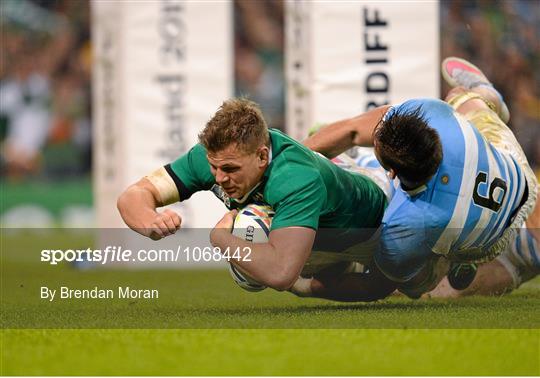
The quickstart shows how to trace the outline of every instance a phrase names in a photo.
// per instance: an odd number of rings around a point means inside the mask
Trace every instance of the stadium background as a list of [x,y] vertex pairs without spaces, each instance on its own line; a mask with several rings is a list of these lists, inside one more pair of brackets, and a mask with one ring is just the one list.
[[[92,149],[91,94],[92,42],[90,38],[90,17],[89,2],[64,0],[7,0],[2,2],[2,50],[0,70],[0,87],[5,100],[12,90],[22,90],[26,93],[24,103],[16,107],[3,100],[0,106],[0,130],[2,141],[2,164],[1,171],[4,193],[1,213],[3,225],[23,226],[29,222],[42,227],[52,224],[76,224],[84,227],[93,223],[91,180]],[[540,47],[538,42],[540,33],[540,16],[535,1],[442,1],[440,6],[441,38],[441,56],[456,55],[472,60],[483,69],[507,100],[512,116],[511,125],[531,163],[538,172],[540,162]],[[235,71],[235,93],[248,96],[260,104],[270,127],[283,128],[285,111],[283,2],[279,1],[236,1],[234,5]],[[21,154],[10,149],[10,138],[17,139],[16,143],[32,146],[32,153]],[[19,117],[28,117],[32,125],[17,131]],[[443,93],[448,88],[441,86]]]
[[[325,302],[311,302],[297,311],[295,299],[267,293],[254,299],[241,292],[235,300],[246,305],[246,310],[237,314],[228,313],[226,305],[218,303],[205,321],[189,323],[193,329],[212,322],[219,324],[224,313],[228,317],[222,328],[283,328],[284,323],[293,328],[350,328],[343,330],[245,330],[177,331],[169,330],[38,331],[13,330],[3,333],[0,373],[5,374],[306,374],[316,375],[339,374],[539,374],[538,343],[538,291],[536,285],[495,303],[475,298],[459,303],[412,304],[402,299],[395,299],[387,306],[370,307],[361,324],[355,323],[354,307],[336,306],[329,312]],[[5,0],[1,2],[0,109],[2,148],[1,166],[2,198],[0,221],[3,227],[93,226],[95,222],[92,193],[92,112],[91,93],[92,49],[89,2],[66,0]],[[538,4],[531,0],[509,1],[440,1],[441,56],[456,55],[472,60],[482,68],[506,98],[512,114],[511,125],[536,171],[540,168],[540,16]],[[234,1],[235,75],[235,93],[249,96],[260,104],[270,127],[283,128],[285,111],[283,3],[279,1],[247,1]],[[272,360],[235,358],[236,366],[221,352],[228,347],[232,354],[243,356],[246,343],[256,356],[271,352]],[[323,338],[327,346],[306,357],[297,348],[319,342]],[[216,274],[204,280],[207,286],[219,291],[226,276]],[[458,331],[460,321],[490,314],[487,328],[471,320]],[[188,275],[176,283],[197,293],[196,280]],[[22,154],[9,147],[12,139],[30,147],[32,153]],[[10,91],[23,91],[25,101],[15,105],[9,102]],[[391,322],[404,329],[364,330],[360,333],[350,329],[372,324],[366,328],[392,328]],[[92,366],[79,363],[84,349],[94,361]],[[419,316],[418,320],[404,320],[402,312]],[[436,330],[405,330],[409,328],[422,328],[418,324],[428,325]],[[443,358],[448,355],[460,356],[460,364]],[[381,312],[389,312],[388,319],[380,325]],[[449,322],[444,315],[453,311],[456,317]],[[279,354],[282,349],[294,351],[291,356]],[[390,351],[394,364],[382,357]],[[303,323],[306,307],[311,322]],[[355,356],[358,366],[350,365],[350,356]],[[186,352],[185,345],[193,346],[193,353]],[[131,329],[129,316],[123,325]],[[370,344],[370,354],[362,347]],[[327,315],[340,319],[335,323]],[[88,328],[100,328],[88,322]],[[273,324],[267,317],[277,317]],[[283,306],[293,310],[278,310]]]

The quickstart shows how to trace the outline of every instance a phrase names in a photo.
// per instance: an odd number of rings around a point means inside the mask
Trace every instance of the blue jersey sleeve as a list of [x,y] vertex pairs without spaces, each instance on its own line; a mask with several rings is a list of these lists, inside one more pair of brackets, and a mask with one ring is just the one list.
[[430,239],[426,228],[424,215],[422,211],[409,202],[397,199],[388,209],[383,221],[380,239],[380,246],[374,256],[375,262],[381,271],[389,278],[397,282],[404,282],[410,280],[423,268],[432,252],[428,243]]

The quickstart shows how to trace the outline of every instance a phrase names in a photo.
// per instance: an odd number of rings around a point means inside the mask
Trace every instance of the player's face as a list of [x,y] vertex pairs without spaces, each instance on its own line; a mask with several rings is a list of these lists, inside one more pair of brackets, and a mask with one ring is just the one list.
[[235,199],[240,199],[252,189],[261,179],[268,164],[269,150],[267,146],[262,146],[252,153],[247,153],[238,148],[235,143],[222,150],[217,152],[209,152],[207,156],[210,166],[212,175],[214,176],[217,184],[220,185],[228,196]]

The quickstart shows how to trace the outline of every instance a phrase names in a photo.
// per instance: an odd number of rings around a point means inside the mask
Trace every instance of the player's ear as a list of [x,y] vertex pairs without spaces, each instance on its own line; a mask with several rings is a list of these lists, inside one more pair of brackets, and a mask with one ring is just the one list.
[[259,161],[261,164],[261,166],[264,166],[268,164],[269,162],[269,149],[268,147],[263,145],[264,146],[259,147],[257,153]]
[[397,174],[395,170],[391,168],[388,172],[388,175],[392,180],[396,178],[397,176]]

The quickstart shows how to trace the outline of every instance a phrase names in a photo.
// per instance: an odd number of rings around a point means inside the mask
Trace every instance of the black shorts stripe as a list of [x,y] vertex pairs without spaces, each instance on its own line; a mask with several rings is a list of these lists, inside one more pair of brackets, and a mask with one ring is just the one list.
[[189,199],[193,193],[186,186],[181,180],[174,172],[171,167],[170,164],[168,164],[164,166],[164,167],[173,180],[177,188],[179,193],[180,201],[183,201]]

